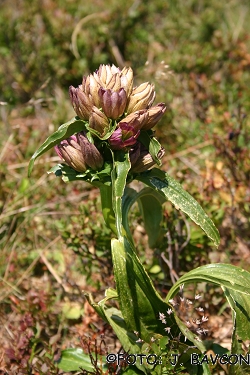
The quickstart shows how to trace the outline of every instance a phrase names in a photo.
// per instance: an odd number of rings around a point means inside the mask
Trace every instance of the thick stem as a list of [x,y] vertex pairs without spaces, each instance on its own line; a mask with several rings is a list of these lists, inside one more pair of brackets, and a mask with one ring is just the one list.
[[113,210],[112,195],[112,186],[108,186],[103,184],[94,184],[99,187],[101,196],[102,211],[104,219],[107,225],[113,232],[117,237],[117,233],[115,215]]

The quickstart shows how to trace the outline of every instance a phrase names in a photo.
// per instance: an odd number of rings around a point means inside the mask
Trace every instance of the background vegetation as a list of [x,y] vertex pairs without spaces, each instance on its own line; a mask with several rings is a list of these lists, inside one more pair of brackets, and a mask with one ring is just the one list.
[[[68,99],[68,85],[79,85],[83,76],[96,69],[101,64],[129,65],[133,68],[137,85],[147,80],[155,84],[158,102],[167,102],[168,110],[157,129],[157,136],[167,149],[162,167],[183,185],[201,204],[220,230],[222,239],[219,249],[215,250],[201,231],[169,205],[165,207],[165,222],[162,227],[163,236],[158,248],[152,249],[148,247],[142,220],[136,206],[132,214],[133,229],[139,252],[160,293],[164,296],[175,279],[186,271],[210,262],[222,262],[234,264],[250,270],[250,204],[249,120],[250,98],[250,28],[249,23],[250,5],[247,0],[164,0],[145,1],[141,0],[76,2],[71,0],[2,0],[0,16],[0,102],[0,130],[0,223],[0,373],[13,374],[59,374],[53,359],[60,358],[60,349],[71,346],[82,346],[87,352],[90,345],[97,340],[95,349],[98,353],[100,337],[104,335],[107,352],[118,350],[119,346],[110,330],[96,315],[85,301],[82,290],[92,291],[98,300],[107,286],[114,286],[109,240],[110,234],[101,217],[98,191],[82,183],[65,184],[46,172],[59,160],[53,151],[38,160],[31,179],[26,178],[28,161],[39,144],[62,123],[75,116]],[[218,290],[205,286],[202,290],[203,302],[211,317],[208,337],[226,345],[230,334],[222,334],[220,324],[230,317]]]

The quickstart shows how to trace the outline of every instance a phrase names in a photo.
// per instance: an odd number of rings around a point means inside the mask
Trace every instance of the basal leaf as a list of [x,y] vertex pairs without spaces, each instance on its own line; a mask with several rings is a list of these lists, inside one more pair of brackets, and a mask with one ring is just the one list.
[[63,140],[68,138],[72,135],[83,130],[84,130],[85,126],[83,121],[75,117],[66,123],[61,125],[58,130],[46,139],[45,141],[38,149],[33,155],[30,161],[28,171],[28,176],[30,176],[33,169],[34,163],[37,157],[41,156],[41,155],[58,144]]
[[207,235],[214,243],[217,247],[219,245],[220,239],[219,233],[212,221],[207,215],[198,203],[190,194],[185,191],[179,183],[172,178],[166,173],[158,169],[153,169],[146,173],[139,174],[136,178],[158,192],[172,203],[178,209],[179,209],[185,213],[198,225],[204,230]]
[[[85,354],[81,348],[69,348],[71,349],[66,349],[61,352],[61,357],[59,361],[57,362],[58,366],[58,368],[63,370],[64,371],[79,371],[83,369],[87,371],[94,371],[94,368],[91,362],[91,360],[89,354]],[[100,361],[98,366],[102,367],[102,363]],[[103,364],[105,360],[105,358],[104,357],[103,360]],[[92,355],[95,356],[95,354]]]
[[148,341],[153,334],[158,333],[166,335],[164,330],[165,326],[158,318],[160,313],[166,314],[166,323],[168,327],[171,327],[171,331],[175,338],[180,331],[173,316],[165,313],[171,307],[167,303],[163,301],[155,289],[150,279],[135,252],[131,243],[125,238],[122,240],[112,239],[112,256],[114,268],[114,272],[119,303],[122,314],[130,330],[139,332],[143,340]]
[[250,286],[247,294],[243,294],[238,291],[230,289],[223,288],[226,297],[230,306],[234,312],[236,321],[235,335],[235,339],[240,340],[250,340]]
[[123,198],[123,205],[122,209],[123,219],[123,225],[126,231],[127,236],[133,243],[130,230],[128,217],[129,211],[135,202],[137,201],[142,215],[146,231],[148,235],[149,241],[149,246],[153,248],[156,244],[161,232],[162,210],[162,205],[166,200],[157,192],[150,188],[145,188],[138,192],[133,189],[126,187],[125,192]]
[[163,217],[162,208],[163,198],[155,191],[150,188],[144,188],[140,193],[138,200],[140,211],[142,215],[145,228],[148,235],[148,242],[150,247],[153,248],[156,246],[162,232],[161,224]]
[[237,340],[250,340],[250,328],[249,330],[250,323],[250,273],[238,267],[228,264],[210,264],[195,269],[189,272],[180,278],[170,290],[165,300],[168,301],[178,292],[181,285],[184,284],[202,282],[209,282],[221,286],[224,292],[228,302],[233,312],[233,321],[234,325],[233,340],[233,344],[232,348],[237,347]]

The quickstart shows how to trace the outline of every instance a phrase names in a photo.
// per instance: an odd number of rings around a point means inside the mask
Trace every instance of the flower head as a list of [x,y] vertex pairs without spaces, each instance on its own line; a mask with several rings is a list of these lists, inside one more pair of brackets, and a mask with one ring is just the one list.
[[70,94],[70,98],[74,109],[77,115],[84,120],[88,120],[92,112],[93,106],[97,107],[98,109],[102,109],[106,116],[113,119],[120,117],[124,112],[127,103],[127,99],[131,94],[133,86],[133,73],[131,68],[123,68],[121,71],[118,67],[106,65],[101,65],[97,71],[85,77],[83,77],[82,84],[75,88],[71,85],[69,90]]

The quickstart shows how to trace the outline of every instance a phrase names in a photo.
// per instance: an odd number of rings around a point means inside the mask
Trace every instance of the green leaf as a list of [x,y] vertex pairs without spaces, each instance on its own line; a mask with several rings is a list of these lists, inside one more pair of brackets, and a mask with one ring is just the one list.
[[101,196],[102,212],[105,222],[110,229],[117,235],[116,223],[115,216],[113,208],[113,195],[112,186],[108,186],[103,184],[94,184],[99,187]]
[[162,205],[166,200],[157,192],[150,188],[145,188],[138,192],[133,189],[126,187],[125,192],[123,198],[123,205],[122,209],[123,219],[123,225],[125,229],[128,239],[133,243],[132,236],[130,230],[128,217],[129,211],[135,202],[138,201],[139,207],[144,221],[145,229],[148,235],[149,239],[149,245],[151,248],[155,247],[156,243],[160,236],[162,230],[160,226],[162,219]]
[[170,316],[165,313],[171,306],[163,301],[155,289],[150,278],[147,274],[135,252],[131,243],[126,238],[119,240],[113,239],[111,244],[115,278],[120,308],[129,330],[139,332],[141,338],[148,343],[153,334],[158,333],[166,335],[164,329],[165,327],[159,319],[159,312],[163,313],[167,315],[166,320],[167,327],[171,327],[171,332],[174,337],[177,337],[180,331],[172,314]]
[[129,225],[129,211],[135,202],[136,202],[138,195],[137,191],[133,189],[126,186],[124,194],[122,198],[122,221],[124,229],[125,229],[126,235],[130,242],[133,243],[133,240]]
[[250,273],[238,267],[228,264],[219,263],[217,264],[210,264],[203,266],[197,268],[187,273],[180,278],[173,286],[170,290],[166,298],[167,302],[178,292],[181,285],[187,283],[206,282],[210,282],[221,286],[230,289],[230,294],[232,290],[250,297]]
[[207,235],[214,243],[218,247],[220,240],[219,232],[211,220],[204,211],[198,203],[190,194],[185,191],[179,183],[169,176],[164,172],[155,168],[148,172],[139,174],[136,178],[158,192],[167,199],[173,203],[177,210],[178,208],[185,213],[198,225],[202,228]]
[[68,138],[72,135],[83,130],[84,130],[85,126],[84,122],[76,117],[66,123],[61,125],[58,130],[46,139],[45,141],[33,155],[30,161],[28,171],[28,176],[30,176],[33,169],[34,163],[37,157],[41,156],[41,155],[58,144],[63,140]]
[[[92,307],[96,310],[98,314],[105,318],[105,320],[110,324],[117,336],[122,345],[125,352],[130,353],[136,354],[137,353],[141,353],[141,344],[137,343],[138,337],[130,330],[128,328],[125,321],[122,316],[121,311],[113,307],[109,308],[106,307],[105,304],[109,298],[106,297],[97,304],[93,302],[92,296],[88,294],[86,296],[88,300]],[[144,367],[137,362],[137,367],[146,374]]]
[[[81,348],[72,348],[61,351],[61,359],[57,362],[58,364],[58,368],[63,370],[64,371],[79,371],[82,369],[81,368],[87,371],[94,371],[94,368],[91,362],[90,356],[87,354],[85,354]],[[101,361],[97,364],[101,367]]]
[[250,340],[250,284],[248,287],[248,294],[241,293],[237,290],[228,289],[226,288],[221,288],[223,289],[228,302],[234,313],[236,321],[235,336],[234,334],[235,340]]
[[250,338],[250,273],[238,267],[228,264],[211,264],[209,265],[203,266],[189,272],[180,278],[170,290],[166,298],[167,303],[178,291],[181,285],[184,284],[202,282],[209,282],[221,286],[224,292],[230,306],[233,311],[234,328],[233,343],[236,347],[237,340],[249,340]]
[[113,154],[113,163],[114,167],[111,173],[112,184],[113,194],[113,208],[115,215],[117,233],[119,238],[122,238],[123,234],[122,219],[122,199],[124,192],[126,184],[128,173],[131,167],[129,156],[128,152],[119,151],[115,151]]
[[150,188],[144,188],[140,193],[138,198],[139,206],[143,219],[146,232],[147,232],[149,245],[152,249],[156,246],[162,232],[161,224],[163,216],[162,209],[162,205],[164,201],[160,194]]

